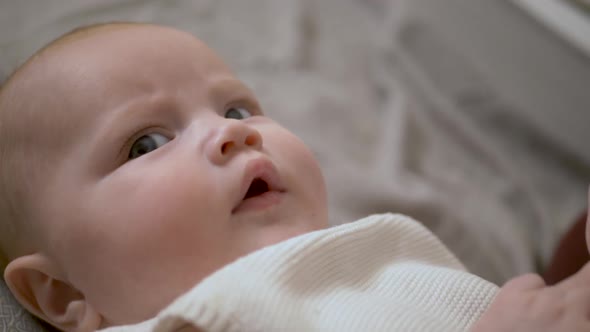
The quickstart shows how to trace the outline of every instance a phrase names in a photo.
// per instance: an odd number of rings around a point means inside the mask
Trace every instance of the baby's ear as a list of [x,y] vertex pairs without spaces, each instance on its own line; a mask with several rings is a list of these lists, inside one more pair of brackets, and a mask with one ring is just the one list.
[[9,288],[21,305],[33,314],[61,330],[66,331],[96,331],[101,325],[101,316],[92,307],[78,290],[62,280],[51,260],[44,255],[36,253],[17,258],[9,263],[5,269],[4,278]]

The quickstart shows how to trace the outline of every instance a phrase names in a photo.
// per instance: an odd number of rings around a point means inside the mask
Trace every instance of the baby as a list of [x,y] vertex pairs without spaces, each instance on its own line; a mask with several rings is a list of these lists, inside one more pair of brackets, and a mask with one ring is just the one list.
[[[425,281],[441,294],[422,292],[419,299],[436,298],[432,308],[448,306],[466,318],[452,328],[483,330],[567,330],[590,327],[590,270],[586,268],[566,282],[550,288],[533,274],[515,279],[501,289],[465,272],[452,255],[428,232],[408,218],[388,215],[374,216],[365,221],[328,229],[326,193],[321,171],[308,148],[290,132],[264,115],[255,97],[203,43],[188,34],[169,28],[145,24],[117,23],[80,28],[56,40],[38,52],[11,76],[0,92],[0,247],[4,262],[4,279],[17,299],[31,313],[63,331],[123,330],[198,331],[271,329],[282,325],[297,330],[343,330],[330,325],[337,316],[289,313],[281,324],[270,310],[268,317],[247,316],[248,306],[225,313],[232,302],[269,303],[262,294],[248,293],[248,279],[260,272],[257,283],[279,275],[299,276],[308,283],[296,294],[276,286],[281,297],[275,313],[313,292],[305,287],[317,283],[309,265],[302,264],[317,256],[320,269],[334,269],[340,258],[354,261],[355,253],[366,254],[367,268],[359,272],[369,277],[360,284],[349,283],[366,294],[387,294],[386,281],[405,280],[409,268],[417,275],[446,276],[442,282]],[[325,285],[335,284],[358,272],[345,267],[337,276],[326,277]],[[212,308],[216,321],[207,326],[203,308]],[[329,301],[317,307],[312,297],[303,307],[321,311]],[[384,259],[372,260],[384,245],[391,247]],[[469,293],[450,280],[469,280]],[[416,321],[442,322],[446,321],[417,316]],[[305,317],[305,325],[293,325],[295,317]],[[372,330],[374,319],[366,319],[364,330]],[[238,302],[223,300],[224,290]],[[413,273],[410,285],[422,285]],[[411,262],[400,270],[398,262]],[[189,309],[178,307],[190,302]],[[357,247],[360,240],[367,248]],[[360,309],[365,302],[354,304]]]

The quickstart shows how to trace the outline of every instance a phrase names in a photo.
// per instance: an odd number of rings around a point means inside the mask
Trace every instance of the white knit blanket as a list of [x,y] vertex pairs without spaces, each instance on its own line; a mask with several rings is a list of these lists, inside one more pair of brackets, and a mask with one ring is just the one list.
[[192,323],[205,331],[458,331],[467,330],[480,316],[491,302],[498,288],[493,284],[467,272],[443,244],[418,222],[403,215],[384,214],[371,216],[356,222],[306,234],[260,250],[242,258],[214,273],[174,302],[153,319],[138,325],[110,328],[105,331],[174,331]]

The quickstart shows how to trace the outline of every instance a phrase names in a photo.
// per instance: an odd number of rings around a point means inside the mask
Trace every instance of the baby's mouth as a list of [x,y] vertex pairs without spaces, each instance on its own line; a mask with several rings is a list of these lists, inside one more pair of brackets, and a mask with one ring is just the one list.
[[241,188],[241,196],[232,210],[232,214],[236,213],[240,213],[248,211],[259,211],[266,210],[280,203],[284,197],[285,190],[281,183],[280,177],[274,165],[269,160],[262,158],[249,161],[245,168],[243,180]]
[[258,196],[270,191],[268,184],[266,181],[260,178],[255,178],[248,189],[245,196],[244,196],[243,200],[246,200],[250,198]]

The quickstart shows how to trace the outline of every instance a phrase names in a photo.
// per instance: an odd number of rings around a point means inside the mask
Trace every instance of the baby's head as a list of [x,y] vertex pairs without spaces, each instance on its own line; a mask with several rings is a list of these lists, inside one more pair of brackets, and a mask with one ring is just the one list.
[[8,262],[4,274],[5,280],[19,301],[31,312],[63,330],[82,330],[141,321],[152,316],[175,298],[217,269],[243,255],[291,237],[327,226],[327,206],[323,178],[311,153],[297,137],[262,114],[259,104],[250,90],[234,77],[221,60],[201,42],[190,35],[170,28],[139,24],[109,24],[77,30],[40,51],[13,75],[0,93],[0,233],[1,249]]

